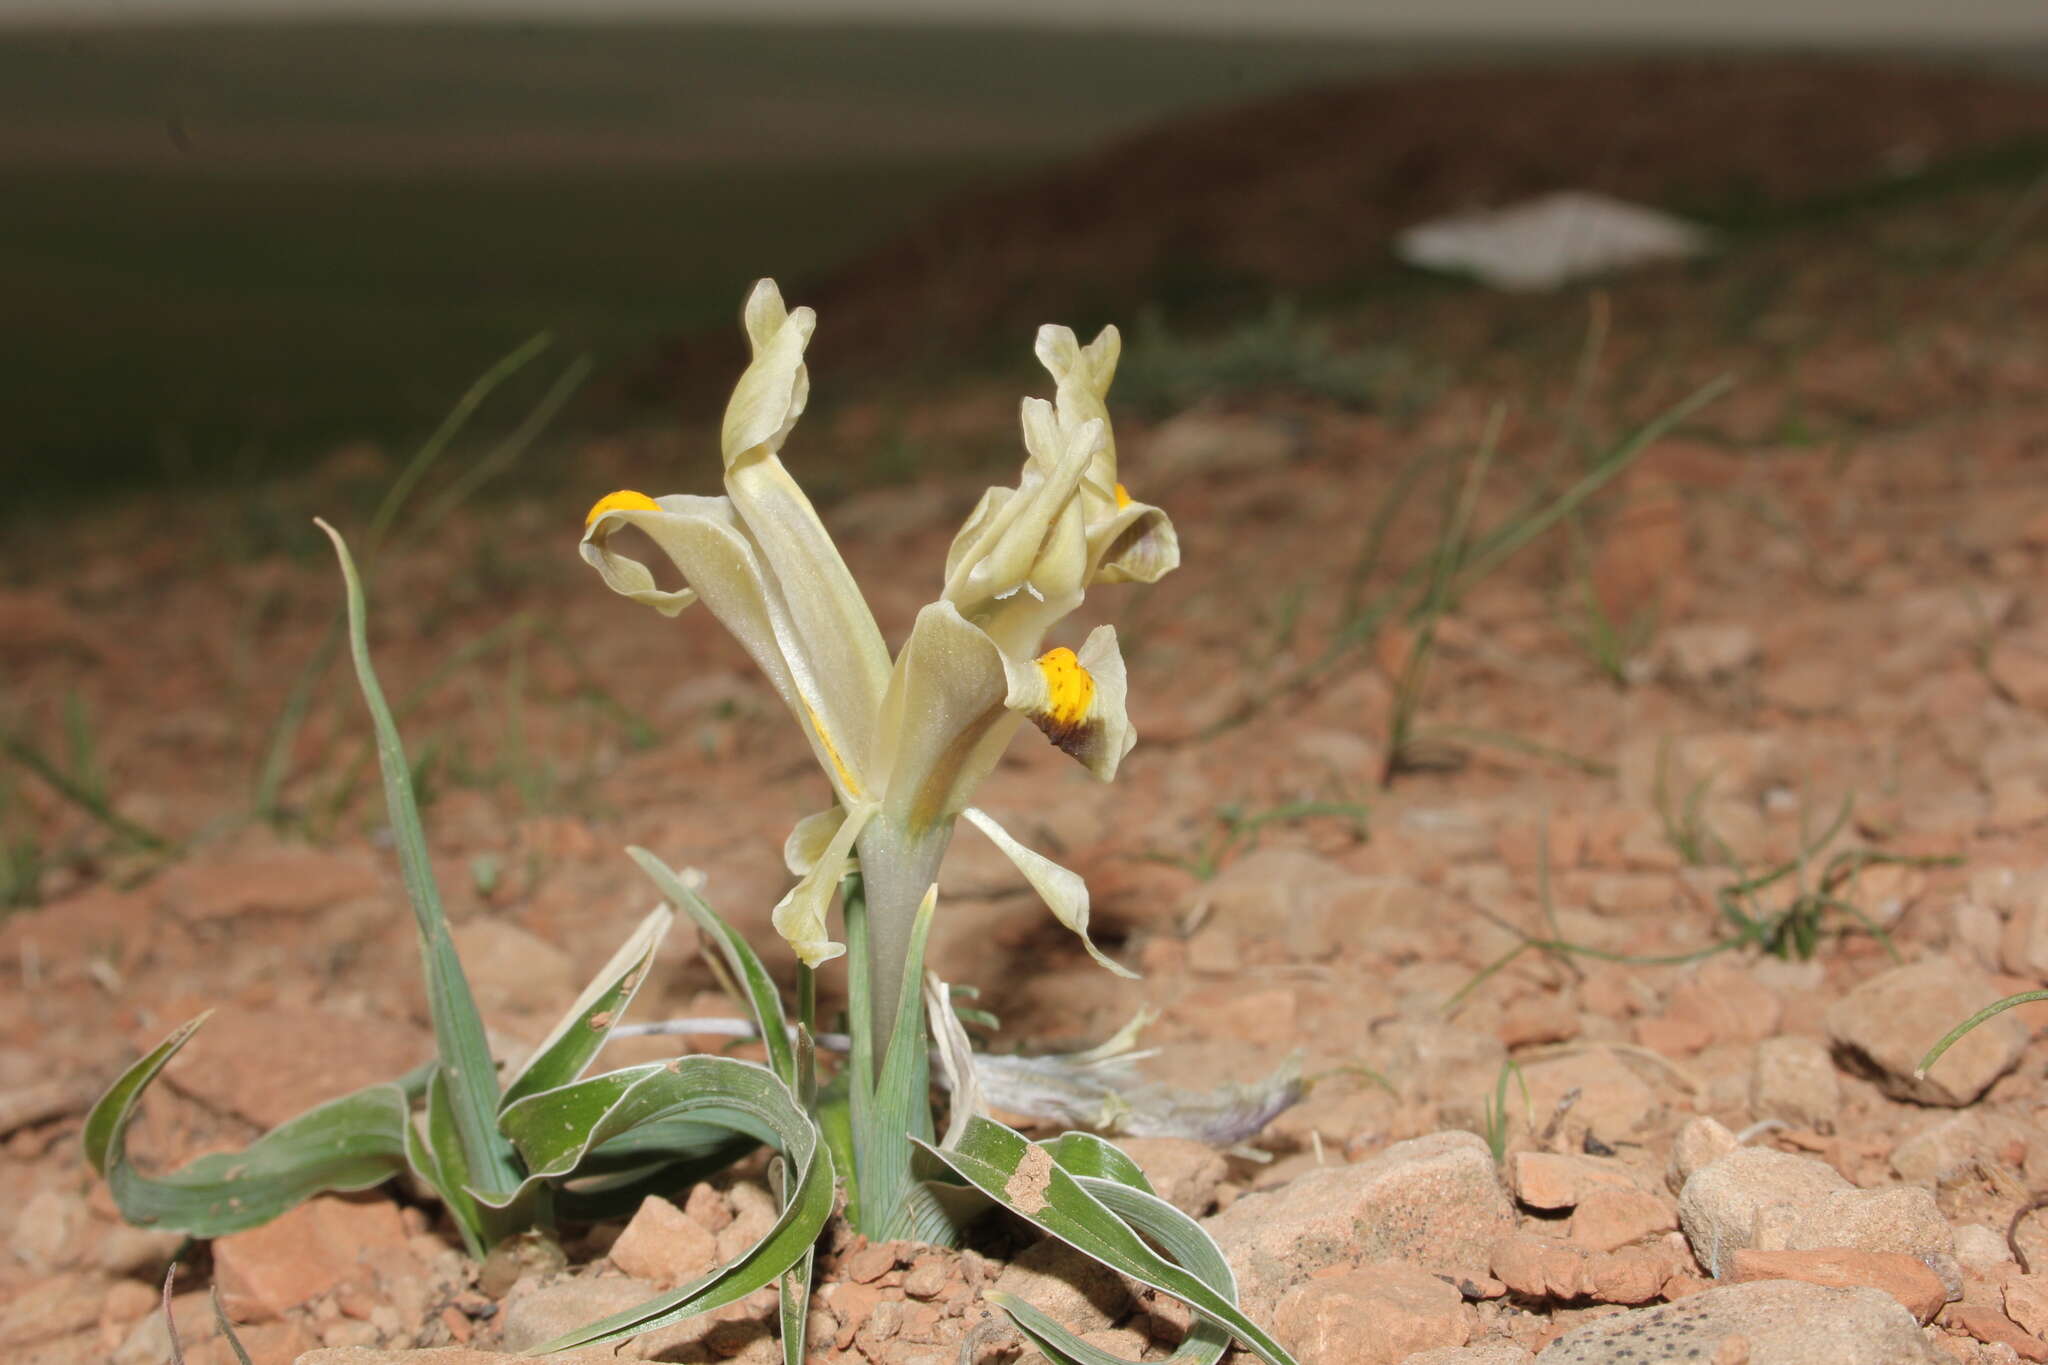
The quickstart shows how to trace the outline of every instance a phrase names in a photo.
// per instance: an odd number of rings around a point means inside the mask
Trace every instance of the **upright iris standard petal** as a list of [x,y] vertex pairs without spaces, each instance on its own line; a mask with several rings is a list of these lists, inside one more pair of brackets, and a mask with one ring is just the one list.
[[765,279],[753,285],[743,309],[743,326],[749,340],[752,359],[728,402],[721,430],[721,448],[728,466],[741,455],[760,447],[777,454],[806,406],[809,384],[803,356],[815,326],[815,313],[809,308],[787,311],[775,282]]
[[1063,431],[1048,403],[1026,399],[1022,409],[1022,426],[1029,456],[1016,490],[986,498],[953,546],[943,598],[957,605],[965,617],[988,632],[1006,654],[1034,654],[1046,631],[1080,604],[1092,568],[1085,516],[1078,494],[1082,477],[1103,436],[1099,422]]
[[861,775],[873,755],[873,725],[889,676],[889,656],[868,606],[811,502],[779,459],[778,451],[804,407],[809,388],[803,357],[815,320],[809,308],[787,312],[772,281],[761,281],[748,298],[744,319],[754,358],[728,405],[722,436],[727,495],[754,542],[786,604],[798,647],[788,650],[791,672],[806,707],[803,717],[825,751],[842,795],[855,801],[869,797],[871,784]]
[[1107,327],[1084,348],[1069,328],[1048,324],[1037,333],[1036,354],[1056,382],[1056,411],[1064,429],[1100,420],[1105,430],[1103,446],[1091,463],[1080,495],[1087,524],[1091,566],[1089,582],[1154,582],[1180,564],[1177,536],[1164,511],[1133,499],[1119,479],[1116,448],[1106,401],[1120,354],[1120,336],[1114,327]]
[[1085,883],[1080,876],[1024,846],[983,810],[971,807],[962,812],[964,818],[981,830],[1007,856],[1052,911],[1057,919],[1080,938],[1085,949],[1096,962],[1118,975],[1134,980],[1137,974],[1102,953],[1089,937],[1090,897]]

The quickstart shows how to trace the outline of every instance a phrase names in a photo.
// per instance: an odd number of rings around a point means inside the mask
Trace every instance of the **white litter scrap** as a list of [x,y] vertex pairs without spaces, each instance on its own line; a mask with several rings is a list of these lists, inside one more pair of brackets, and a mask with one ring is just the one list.
[[1710,248],[1711,236],[1705,229],[1653,209],[1586,192],[1566,190],[1498,209],[1434,220],[1405,230],[1396,238],[1395,253],[1405,263],[1427,269],[1468,274],[1493,287],[1510,291],[1538,291],[1635,265],[1698,255]]

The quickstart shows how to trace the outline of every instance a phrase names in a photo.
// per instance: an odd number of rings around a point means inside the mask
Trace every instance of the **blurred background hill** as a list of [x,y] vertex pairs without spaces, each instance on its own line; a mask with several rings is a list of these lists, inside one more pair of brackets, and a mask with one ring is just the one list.
[[[1602,187],[1742,229],[1877,187],[1980,178],[2021,185],[2042,166],[2048,112],[2036,49],[1975,41],[1967,23],[1911,70],[1901,60],[1672,57],[1638,34],[1481,41],[1474,23],[1447,37],[949,25],[518,20],[395,21],[251,19],[0,27],[0,278],[9,361],[0,371],[5,470],[18,493],[268,478],[347,442],[409,446],[491,361],[543,330],[594,367],[557,431],[605,430],[716,406],[738,353],[729,318],[747,280],[766,273],[829,311],[817,352],[849,384],[1001,355],[1021,365],[1020,331],[1047,317],[1203,326],[1325,294],[1432,288],[1390,267],[1386,239],[1414,217],[1568,184]],[[537,367],[510,382],[503,411],[525,411],[550,377]]]

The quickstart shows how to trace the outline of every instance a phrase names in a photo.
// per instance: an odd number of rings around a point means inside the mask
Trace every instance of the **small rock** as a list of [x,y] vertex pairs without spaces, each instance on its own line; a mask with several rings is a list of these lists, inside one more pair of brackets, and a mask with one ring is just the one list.
[[84,1235],[91,1218],[87,1200],[72,1191],[46,1187],[29,1198],[19,1209],[8,1245],[13,1257],[34,1274],[47,1274],[74,1266],[85,1257]]
[[1836,1048],[1893,1099],[1957,1107],[1973,1102],[2019,1060],[2028,1036],[2025,1026],[2009,1012],[1986,1021],[1954,1045],[1924,1078],[1914,1073],[1924,1051],[1960,1022],[2000,996],[1983,972],[1955,960],[1936,958],[1897,967],[1863,983],[1826,1011],[1827,1028]]
[[[1677,1365],[1737,1360],[1749,1365],[1949,1365],[1923,1337],[1913,1316],[1887,1294],[1873,1289],[1831,1289],[1794,1281],[1770,1281],[1711,1288],[1669,1304],[1605,1316],[1564,1334],[1537,1356],[1538,1365]],[[1731,1337],[1743,1343],[1740,1349],[1717,1355]]]
[[1255,1318],[1269,1311],[1285,1291],[1324,1267],[1367,1259],[1405,1260],[1431,1271],[1471,1273],[1484,1265],[1494,1244],[1514,1229],[1512,1205],[1497,1179],[1489,1148],[1478,1134],[1445,1131],[1395,1144],[1361,1163],[1310,1171],[1277,1191],[1244,1195],[1206,1224],[1239,1275],[1241,1299]]
[[613,1314],[647,1302],[652,1296],[649,1286],[632,1279],[571,1277],[510,1298],[499,1315],[499,1345],[508,1351],[522,1352]]
[[2039,1337],[2048,1337],[2048,1275],[2013,1276],[2005,1282],[2002,1292],[2004,1306],[2007,1316],[2029,1333]]
[[2004,1315],[1992,1308],[1973,1304],[1955,1304],[1944,1314],[1944,1324],[1957,1329],[1986,1344],[2007,1346],[2021,1360],[2036,1362],[2048,1361],[2048,1343],[2024,1331]]
[[1461,1347],[1444,1347],[1416,1353],[1406,1358],[1402,1365],[1528,1365],[1534,1358],[1528,1350],[1514,1343],[1495,1341]]
[[1457,1289],[1436,1276],[1403,1262],[1382,1262],[1337,1275],[1312,1279],[1290,1290],[1281,1300],[1273,1319],[1275,1333],[1290,1344],[1304,1365],[1398,1365],[1419,1350],[1463,1345],[1473,1333],[1473,1315]]
[[453,927],[451,934],[480,1010],[491,1015],[505,1013],[555,1017],[574,1003],[583,985],[573,958],[559,947],[508,920],[486,916]]
[[8,1359],[18,1358],[16,1350],[94,1326],[99,1321],[103,1288],[95,1279],[69,1272],[9,1286],[15,1297],[0,1310],[0,1346],[9,1348]]
[[1137,1163],[1160,1197],[1194,1218],[1204,1217],[1214,1209],[1217,1191],[1228,1173],[1228,1165],[1220,1153],[1202,1143],[1187,1139],[1123,1137],[1116,1144]]
[[2048,650],[2038,638],[2001,634],[1990,649],[1986,666],[1993,682],[2018,705],[2033,710],[2048,710]]
[[909,1244],[898,1241],[887,1241],[868,1244],[860,1247],[847,1256],[843,1266],[846,1277],[856,1283],[872,1284],[905,1262],[911,1250]]
[[1518,1200],[1529,1207],[1550,1212],[1574,1208],[1597,1189],[1632,1190],[1639,1188],[1632,1174],[1612,1160],[1562,1153],[1526,1151],[1513,1154],[1509,1167]]
[[1116,1272],[1060,1241],[1048,1239],[1031,1245],[1010,1261],[996,1278],[994,1288],[1026,1300],[1068,1330],[1080,1334],[1116,1325],[1134,1306],[1124,1281]]
[[361,855],[288,847],[225,861],[193,861],[175,865],[155,886],[164,908],[189,921],[219,920],[246,914],[305,914],[358,897],[379,895],[384,888],[375,862]]
[[[419,1350],[409,1349],[366,1349],[358,1347],[317,1349],[298,1356],[292,1365],[514,1365],[518,1362],[530,1362],[532,1357],[452,1346]],[[592,1365],[616,1360],[613,1346],[580,1349],[547,1357],[551,1365]]]
[[[1967,1111],[1949,1114],[1892,1148],[1889,1164],[1900,1180],[1932,1189],[1971,1170],[1998,1145],[1984,1114]],[[2024,1135],[2006,1131],[1998,1138],[2020,1138]]]
[[645,1199],[609,1252],[611,1261],[626,1274],[666,1289],[679,1285],[708,1272],[718,1263],[716,1237],[671,1202],[652,1194]]
[[1489,1260],[1491,1273],[1517,1295],[1528,1298],[1568,1302],[1585,1296],[1589,1292],[1588,1254],[1582,1249],[1549,1239],[1520,1235],[1502,1239],[1492,1250]]
[[1953,1228],[1958,1263],[1968,1272],[1996,1279],[2008,1268],[2017,1269],[2003,1233],[1982,1224],[1964,1224]]
[[1961,1271],[1955,1256],[1953,1235],[1931,1192],[1921,1187],[1892,1186],[1880,1188],[1836,1190],[1805,1204],[1783,1203],[1759,1209],[1755,1222],[1755,1246],[1765,1249],[1813,1250],[1845,1247],[1874,1252],[1895,1252],[1913,1256],[1928,1266],[1942,1281],[1950,1298],[1960,1297],[1962,1286]]
[[368,1285],[417,1272],[396,1205],[383,1198],[322,1195],[293,1208],[267,1224],[214,1240],[212,1247],[216,1280],[225,1310],[234,1321],[261,1322],[280,1318],[290,1311],[345,1284]]
[[1706,684],[1732,676],[1756,661],[1761,653],[1755,629],[1743,622],[1718,622],[1676,626],[1665,632],[1662,639],[1662,651],[1665,662],[1675,676],[1688,683]]
[[1819,1040],[1798,1035],[1764,1039],[1757,1046],[1749,1084],[1750,1109],[1759,1118],[1775,1118],[1796,1126],[1830,1131],[1840,1104],[1839,1080],[1827,1048]]
[[1718,1120],[1708,1117],[1697,1117],[1686,1122],[1680,1129],[1673,1144],[1665,1182],[1675,1193],[1698,1170],[1736,1150],[1738,1143],[1734,1133]]
[[1674,1258],[1667,1253],[1643,1248],[1627,1248],[1611,1254],[1589,1257],[1587,1269],[1590,1281],[1589,1295],[1597,1302],[1638,1306],[1666,1296],[1665,1288],[1674,1274]]
[[1657,1096],[1651,1087],[1611,1049],[1599,1047],[1580,1054],[1536,1061],[1523,1068],[1532,1107],[1539,1125],[1546,1124],[1569,1092],[1577,1091],[1558,1128],[1566,1141],[1577,1146],[1588,1133],[1610,1144],[1631,1139],[1649,1124],[1657,1108]]
[[942,1293],[951,1282],[947,1264],[940,1256],[928,1255],[918,1258],[904,1275],[902,1289],[908,1297],[920,1300],[930,1300]]
[[1727,1278],[1735,1283],[1782,1279],[1840,1288],[1863,1286],[1882,1290],[1896,1299],[1922,1323],[1931,1322],[1948,1300],[1947,1290],[1938,1277],[1919,1259],[1902,1253],[1862,1251],[1849,1248],[1772,1251],[1748,1248],[1733,1253]]
[[715,1234],[734,1222],[734,1215],[727,1201],[709,1183],[700,1183],[692,1186],[683,1206],[684,1212],[705,1229]]
[[1613,1251],[1655,1233],[1673,1230],[1679,1226],[1676,1215],[1668,1200],[1646,1191],[1631,1189],[1600,1189],[1590,1193],[1579,1204],[1572,1215],[1570,1241],[1595,1253]]
[[1742,1147],[1697,1170],[1683,1185],[1679,1197],[1679,1221],[1700,1263],[1717,1277],[1724,1274],[1727,1260],[1735,1250],[1754,1245],[1759,1211],[1775,1205],[1808,1206],[1833,1193],[1850,1188],[1847,1181],[1831,1167],[1816,1159],[1761,1148]]

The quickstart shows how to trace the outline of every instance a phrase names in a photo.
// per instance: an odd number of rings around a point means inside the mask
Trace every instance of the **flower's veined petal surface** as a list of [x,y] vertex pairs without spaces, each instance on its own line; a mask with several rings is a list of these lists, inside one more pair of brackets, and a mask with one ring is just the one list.
[[1090,583],[1154,582],[1179,566],[1180,552],[1176,531],[1166,513],[1155,506],[1130,500],[1118,484],[1114,512],[1091,522],[1088,534],[1092,572]]
[[[645,500],[651,507],[627,502],[628,495],[614,494],[602,501],[585,530],[581,553],[616,591],[673,615],[700,598],[750,655],[805,731],[818,758],[842,799],[858,799],[863,790],[851,756],[832,728],[847,689],[829,692],[814,685],[818,670],[805,654],[800,627],[770,569],[729,499],[680,494]],[[675,594],[659,590],[646,566],[609,549],[608,539],[621,526],[635,526],[646,533],[682,573],[687,588]],[[856,738],[872,733],[872,709],[852,726]]]
[[[581,554],[614,590],[672,616],[700,598],[746,650],[785,701],[795,709],[797,695],[776,624],[777,596],[755,549],[727,499],[689,495],[668,495],[651,501],[652,507],[612,506],[590,519],[581,542]],[[610,537],[626,525],[642,530],[681,572],[686,586],[675,593],[656,588],[652,574],[644,565],[609,548]],[[623,496],[615,493],[599,507]]]
[[1127,676],[1113,626],[1103,625],[1092,631],[1078,653],[1058,648],[1031,662],[1004,655],[1008,684],[1006,705],[1034,722],[1054,744],[1078,760],[1102,781],[1110,780],[1137,740],[1127,714]]
[[945,577],[950,584],[963,561],[979,546],[982,537],[1010,499],[1017,495],[1015,489],[998,486],[987,489],[951,543],[946,560]]
[[965,619],[952,603],[942,600],[922,608],[898,660],[881,717],[880,736],[888,771],[885,801],[891,825],[915,835],[955,816],[993,766],[1014,733],[1017,719],[1004,705],[1009,685],[1002,655],[985,632]]
[[741,456],[763,445],[772,453],[778,451],[808,402],[808,378],[803,356],[816,323],[812,309],[787,310],[774,280],[762,279],[755,284],[743,308],[743,322],[753,357],[729,400],[721,430],[721,447],[727,468]]
[[1123,977],[1136,979],[1137,974],[1106,956],[1092,942],[1088,933],[1090,897],[1082,877],[1022,845],[986,812],[970,806],[962,812],[963,817],[980,829],[1013,863],[1062,924],[1078,935],[1090,956],[1107,969]]
[[784,851],[785,864],[791,875],[801,878],[809,874],[819,863],[845,819],[845,807],[836,805],[825,810],[812,813],[799,819],[785,840]]
[[1078,607],[1084,598],[1091,563],[1082,506],[1075,500],[1069,501],[1048,529],[1030,579],[1025,586],[1000,599],[984,603],[976,620],[1008,658],[1029,658],[1037,653],[1048,630]]
[[864,771],[873,755],[875,718],[889,682],[889,656],[871,612],[812,505],[777,456],[760,448],[728,468],[727,494],[749,532],[787,610],[795,639],[789,658],[797,686],[811,710],[809,722],[827,754],[841,795],[858,801],[871,793]]
[[841,795],[856,800],[868,795],[861,773],[872,752],[874,718],[888,683],[889,656],[869,608],[815,509],[776,454],[807,401],[808,382],[802,359],[816,319],[809,308],[787,311],[773,280],[762,280],[750,294],[742,316],[754,357],[728,404],[722,439],[727,493],[785,603],[796,641],[784,643],[792,674],[805,707],[804,720]]
[[772,922],[777,932],[789,942],[798,959],[813,968],[846,952],[845,945],[832,941],[825,925],[830,902],[857,837],[873,815],[876,807],[870,802],[849,809],[828,843],[811,868],[773,909]]

